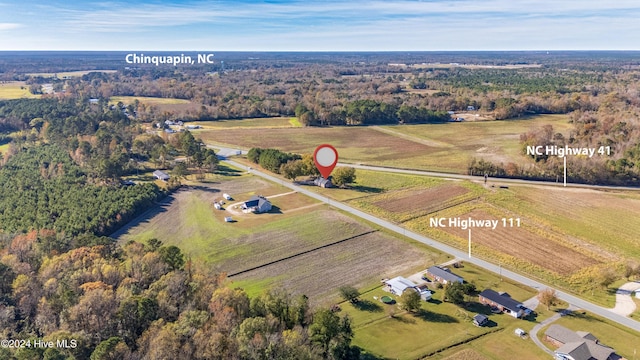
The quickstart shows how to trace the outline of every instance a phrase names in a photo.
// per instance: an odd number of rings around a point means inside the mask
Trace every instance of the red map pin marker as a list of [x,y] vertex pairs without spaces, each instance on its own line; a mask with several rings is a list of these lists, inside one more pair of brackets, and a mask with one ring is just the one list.
[[335,167],[338,161],[338,152],[332,145],[324,144],[317,147],[314,152],[314,161],[317,168],[321,174],[323,178],[327,179]]

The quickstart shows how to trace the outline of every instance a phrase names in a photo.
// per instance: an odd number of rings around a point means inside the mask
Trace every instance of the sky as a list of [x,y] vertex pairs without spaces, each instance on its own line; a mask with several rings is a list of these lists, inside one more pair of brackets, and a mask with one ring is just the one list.
[[120,1],[0,0],[0,50],[107,50],[140,51],[471,51],[480,50],[640,50],[640,0],[425,0],[339,1],[335,0],[199,1],[136,0]]

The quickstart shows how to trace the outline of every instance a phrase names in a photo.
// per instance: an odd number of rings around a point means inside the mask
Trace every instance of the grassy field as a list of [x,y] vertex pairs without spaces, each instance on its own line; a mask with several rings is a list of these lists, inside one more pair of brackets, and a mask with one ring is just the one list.
[[[618,355],[620,355],[627,359],[634,359],[634,352],[640,349],[640,344],[637,339],[640,339],[640,333],[636,332],[632,330],[599,317],[587,312],[575,312],[571,315],[563,317],[553,323],[566,327],[574,331],[587,331],[594,335],[601,343],[614,349]],[[545,327],[538,333],[543,337],[544,332],[549,328]],[[553,349],[552,345],[543,341],[550,349]]]
[[[542,358],[542,353],[531,341],[518,338],[513,333],[517,326],[528,331],[537,323],[532,321],[519,320],[503,314],[489,316],[493,323],[490,327],[479,328],[472,325],[472,318],[478,311],[486,312],[486,308],[474,302],[470,303],[469,307],[463,308],[442,301],[443,290],[436,290],[432,301],[423,303],[421,313],[414,315],[402,312],[393,305],[386,305],[378,300],[381,296],[390,295],[379,287],[362,295],[360,304],[341,303],[343,311],[351,316],[355,330],[354,345],[361,347],[368,353],[378,357],[400,359],[417,359],[432,354],[429,358],[442,358],[465,349],[480,349],[488,355],[487,359],[500,359],[513,358],[509,354],[524,359]],[[489,288],[510,293],[517,300],[525,300],[535,295],[534,291],[521,285],[506,281],[501,281],[498,274],[490,273],[471,265],[465,264],[462,268],[454,269],[455,273],[476,284],[479,289]],[[542,310],[536,321],[540,321],[551,315]],[[396,313],[394,318],[389,317],[390,310]],[[469,343],[456,345],[470,340]]]
[[[214,269],[228,274],[234,286],[246,287],[252,295],[272,286],[285,287],[294,294],[305,293],[314,303],[329,301],[341,285],[365,286],[376,282],[381,276],[392,276],[408,269],[417,270],[442,257],[425,248],[399,239],[333,210],[311,199],[247,174],[208,183],[200,184],[174,194],[168,203],[134,222],[118,235],[119,241],[158,239],[167,244],[177,245],[187,254],[206,263]],[[243,214],[235,209],[237,204],[256,194],[267,196],[274,206],[271,212],[264,214]],[[235,198],[225,204],[226,211],[214,210],[212,203],[221,199],[224,192]],[[231,214],[236,223],[226,223],[223,218]]]
[[29,85],[27,85],[23,82],[7,82],[3,83],[0,83],[0,99],[8,99],[31,98],[38,98],[42,95],[34,95],[29,92]]
[[301,125],[295,118],[285,117],[275,117],[271,118],[253,118],[237,120],[198,121],[196,122],[191,122],[188,124],[198,125],[202,126],[204,130],[213,129],[229,129],[262,128],[282,128],[301,127]]
[[136,99],[137,100],[142,103],[149,105],[167,105],[186,104],[190,104],[191,102],[185,99],[167,98],[154,97],[132,96],[111,96],[108,104],[116,104],[120,101],[126,105],[134,103]]
[[[248,149],[252,147],[272,147],[287,151],[301,153],[311,153],[318,144],[330,143],[338,149],[341,161],[367,164],[432,170],[459,173],[464,173],[470,161],[474,157],[500,162],[511,162],[522,163],[531,161],[520,153],[519,135],[531,129],[550,124],[554,126],[555,131],[566,133],[571,126],[566,116],[544,115],[521,120],[487,121],[440,124],[357,127],[309,128],[271,128],[266,122],[264,127],[255,127],[256,123],[254,119],[227,121],[222,123],[232,123],[236,128],[213,128],[200,132],[202,139],[207,143]],[[244,120],[248,125],[242,129]]]
[[47,73],[34,73],[26,74],[29,76],[38,77],[51,78],[55,76],[60,79],[79,77],[93,72],[110,73],[116,73],[118,70],[88,70],[84,71],[71,71],[67,72]]

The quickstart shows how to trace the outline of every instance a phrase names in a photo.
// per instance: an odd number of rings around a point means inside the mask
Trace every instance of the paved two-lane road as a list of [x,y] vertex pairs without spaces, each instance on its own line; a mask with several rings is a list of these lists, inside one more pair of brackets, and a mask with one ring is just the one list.
[[[484,176],[477,176],[438,172],[422,170],[416,170],[388,167],[365,165],[338,162],[337,166],[342,166],[351,167],[358,169],[385,172],[414,175],[466,180],[480,182],[484,181]],[[554,182],[530,180],[502,178],[495,178],[491,177],[489,181],[497,183],[529,185],[557,187],[564,187],[563,182]],[[623,190],[640,191],[640,187],[607,186],[601,185],[594,185],[567,183],[566,187],[591,189],[598,190]]]
[[[447,253],[495,273],[499,273],[504,277],[508,278],[536,289],[542,289],[549,286],[525,276],[502,268],[486,261],[473,257],[469,258],[467,253],[411,231],[385,220],[376,217],[349,206],[340,202],[314,192],[308,189],[283,180],[255,169],[250,169],[246,166],[237,162],[230,160],[224,160],[233,166],[249,171],[253,174],[284,186],[337,208],[371,222],[396,233],[400,234],[425,244],[443,252]],[[556,290],[558,297],[572,305],[588,311],[613,321],[640,332],[640,322],[631,319],[614,313],[607,309],[584,300],[564,292]]]

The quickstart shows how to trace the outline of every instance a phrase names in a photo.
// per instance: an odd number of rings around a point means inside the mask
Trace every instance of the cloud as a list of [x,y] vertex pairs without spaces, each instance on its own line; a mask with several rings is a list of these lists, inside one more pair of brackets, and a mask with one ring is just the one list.
[[[601,1],[603,0],[358,0],[351,1],[331,0],[219,0],[215,1],[193,0],[110,0],[90,1],[82,4],[53,0],[28,7],[37,14],[30,16],[51,31],[47,33],[51,39],[68,45],[70,39],[81,48],[100,46],[107,49],[138,48],[213,48],[221,50],[481,50],[502,49],[629,49],[637,44],[632,34],[640,32],[640,3],[636,0]],[[5,30],[1,21],[10,21],[16,17],[4,17],[0,13],[0,30]]]
[[20,28],[23,25],[16,23],[0,23],[0,31],[11,30]]

